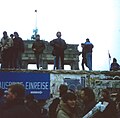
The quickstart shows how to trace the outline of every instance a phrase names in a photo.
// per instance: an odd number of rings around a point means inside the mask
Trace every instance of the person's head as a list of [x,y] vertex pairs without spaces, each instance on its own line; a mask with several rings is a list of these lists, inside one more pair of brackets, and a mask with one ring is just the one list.
[[13,101],[19,99],[24,99],[25,95],[25,89],[23,85],[21,84],[13,84],[9,86],[8,89],[7,100],[9,101]]
[[83,43],[81,43],[81,47],[83,48],[85,44]]
[[104,99],[109,99],[110,98],[110,94],[108,89],[103,89],[101,94]]
[[76,97],[75,93],[71,92],[67,92],[62,98],[63,102],[66,103],[69,108],[75,108],[76,100],[77,97]]
[[84,87],[86,88],[82,88],[80,94],[81,99],[86,103],[88,103],[94,101],[95,101],[95,95],[92,89],[88,87]]
[[29,94],[25,96],[25,100],[28,102],[29,101],[33,101],[35,99],[33,94]]
[[56,34],[56,35],[59,39],[61,36],[61,32],[59,30]]
[[115,58],[113,58],[113,62],[116,63],[117,61],[117,59]]
[[10,36],[13,40],[14,35],[12,34],[10,34]]
[[20,37],[19,36],[18,32],[14,32],[14,36],[16,37]]
[[8,31],[4,31],[3,34],[3,38],[7,39],[6,38],[8,37],[7,32]]
[[57,107],[60,102],[60,99],[58,98],[57,98],[53,99],[54,108],[55,107]]
[[90,42],[89,37],[88,39],[87,37],[86,42]]
[[76,91],[76,86],[74,84],[71,84],[70,86],[69,84],[68,91],[75,93]]
[[40,40],[40,35],[38,33],[36,36],[36,41]]
[[61,97],[65,94],[66,94],[68,90],[68,86],[64,84],[61,84],[59,88],[60,96]]

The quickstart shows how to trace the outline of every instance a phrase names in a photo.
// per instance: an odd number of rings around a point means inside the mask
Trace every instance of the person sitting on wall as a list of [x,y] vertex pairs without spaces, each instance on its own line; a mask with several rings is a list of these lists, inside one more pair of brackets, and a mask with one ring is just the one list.
[[113,58],[113,62],[112,62],[110,67],[110,71],[115,71],[120,70],[120,65],[117,63],[117,59],[115,58]]

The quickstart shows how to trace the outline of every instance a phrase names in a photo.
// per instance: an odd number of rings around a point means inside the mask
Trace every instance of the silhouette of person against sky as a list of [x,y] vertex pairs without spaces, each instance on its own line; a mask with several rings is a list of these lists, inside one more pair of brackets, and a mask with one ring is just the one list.
[[84,49],[85,48],[86,57],[87,63],[87,67],[88,65],[89,70],[92,70],[92,50],[94,46],[93,45],[87,37],[84,47],[85,45]]
[[43,50],[45,49],[45,45],[43,41],[41,40],[40,39],[40,35],[38,35],[40,34],[36,35],[36,39],[32,46],[32,51],[33,49],[36,59],[37,70],[38,69],[40,68],[38,67],[43,67],[42,56]]
[[67,47],[67,45],[64,39],[61,38],[61,32],[57,32],[56,34],[57,38],[52,40],[51,42],[50,40],[50,45],[53,46],[54,50],[53,48],[54,52],[53,50],[55,57],[56,55],[56,69],[59,69],[59,63],[62,70],[63,68],[64,70],[64,51]]

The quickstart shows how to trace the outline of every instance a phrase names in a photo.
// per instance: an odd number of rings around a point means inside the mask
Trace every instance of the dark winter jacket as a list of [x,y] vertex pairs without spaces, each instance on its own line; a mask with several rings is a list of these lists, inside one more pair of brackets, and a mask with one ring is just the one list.
[[104,101],[109,103],[105,110],[99,115],[101,116],[97,118],[117,118],[117,111],[115,102],[109,98],[110,99],[102,99],[99,101],[103,102],[104,102]]
[[111,70],[115,71],[120,70],[120,66],[119,65],[117,62],[115,62],[111,64],[110,71],[113,71]]
[[17,53],[23,53],[25,49],[24,48],[24,43],[22,39],[23,38],[18,37],[16,38],[14,38],[13,41],[13,51]]
[[65,40],[61,39],[62,38],[58,38],[56,39],[52,39],[54,40],[50,41],[50,45],[53,46],[53,50],[52,54],[55,56],[56,55],[63,55],[64,54],[64,50],[67,48],[67,44],[66,44]]
[[43,41],[42,40],[38,40],[34,42],[32,46],[32,51],[33,49],[34,53],[43,53],[44,48],[45,50],[45,45]]
[[85,42],[84,49],[85,49],[85,53],[92,53],[92,50],[94,46],[93,45],[91,42]]
[[31,111],[29,111],[31,110],[27,108],[22,101],[17,102],[19,101],[8,104],[4,105],[2,109],[2,117],[0,118],[36,118],[35,114]]

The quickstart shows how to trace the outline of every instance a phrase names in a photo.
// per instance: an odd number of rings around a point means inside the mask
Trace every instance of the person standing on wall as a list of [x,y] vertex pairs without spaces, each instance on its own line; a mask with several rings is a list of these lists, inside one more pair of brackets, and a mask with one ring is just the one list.
[[82,61],[81,66],[82,64],[82,70],[85,70],[84,63],[86,67],[87,65],[86,54],[84,46],[86,44],[82,43],[81,42],[82,52]]
[[[14,52],[13,54],[14,49],[13,51],[13,44],[9,49],[9,68],[13,68],[13,60]],[[14,35],[13,34],[10,34],[10,37],[13,41]]]
[[53,53],[55,57],[56,55],[56,69],[59,69],[59,62],[61,65],[60,64],[61,69],[64,69],[64,51],[67,47],[67,45],[64,39],[61,39],[61,32],[58,31],[56,34],[57,38],[52,40],[51,42],[50,40],[50,45],[53,46]]
[[43,41],[41,39],[40,41],[40,36],[38,33],[36,36],[36,39],[32,46],[32,49],[34,52],[36,60],[37,69],[39,69],[40,66],[43,67],[42,56],[43,50],[45,49],[45,45]]
[[9,57],[10,53],[10,49],[13,45],[13,40],[8,36],[7,31],[4,31],[3,34],[3,36],[0,42],[1,55],[2,61],[1,68],[9,68],[10,60],[9,58],[11,57]]
[[24,52],[24,43],[21,37],[20,38],[18,32],[14,32],[13,45],[13,53],[14,51],[13,60],[13,68],[17,68],[21,69],[22,67],[22,55]]
[[84,46],[86,54],[87,66],[89,69],[90,70],[92,70],[92,50],[94,46],[90,41],[88,38],[87,38]]

